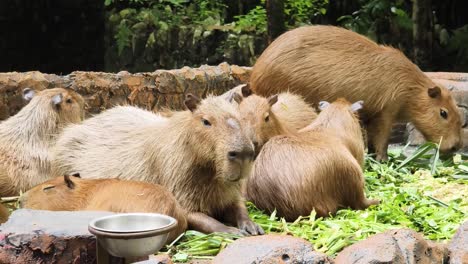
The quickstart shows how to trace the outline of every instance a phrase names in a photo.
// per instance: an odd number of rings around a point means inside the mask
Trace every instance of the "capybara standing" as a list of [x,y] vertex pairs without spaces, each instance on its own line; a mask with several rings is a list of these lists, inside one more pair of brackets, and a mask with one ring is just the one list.
[[454,151],[462,146],[460,117],[454,100],[449,91],[440,84],[436,84],[398,50],[377,44],[365,37],[348,30],[331,26],[305,26],[286,32],[271,43],[261,55],[254,66],[250,80],[251,89],[259,95],[268,96],[287,90],[301,95],[311,104],[317,104],[320,100],[335,101],[339,96],[351,101],[364,100],[363,119],[366,125],[370,152],[375,152],[378,160],[387,160],[387,147],[393,123],[410,121],[419,129],[427,140],[438,143],[442,137],[441,151]]
[[[263,233],[262,229],[251,221],[240,192],[240,181],[249,175],[254,156],[253,144],[247,137],[241,125],[237,107],[221,97],[209,96],[201,101],[193,95],[188,94],[184,103],[190,111],[180,111],[156,118],[154,122],[141,119],[141,124],[135,124],[139,121],[126,113],[134,107],[121,107],[108,110],[77,125],[73,125],[64,130],[57,143],[54,153],[54,175],[64,175],[79,172],[83,178],[93,178],[114,177],[122,179],[144,181],[162,185],[172,192],[180,204],[188,213],[189,228],[205,232],[233,232],[238,234],[241,230],[253,235]],[[240,228],[229,227],[218,221],[224,221]]]
[[80,210],[97,211],[110,211],[120,213],[134,213],[138,212],[157,213],[164,214],[175,218],[178,222],[177,228],[170,233],[168,238],[168,242],[173,240],[186,230],[187,226],[186,214],[177,202],[174,196],[162,186],[143,182],[112,179],[80,179],[78,173],[70,177],[67,175],[49,180],[29,190],[20,197],[20,207],[25,208],[39,210],[64,211],[76,211]]
[[56,137],[67,124],[77,123],[83,120],[84,116],[84,100],[80,95],[69,89],[56,88],[44,90],[36,93],[34,90],[27,88],[23,90],[23,98],[29,102],[19,113],[0,123],[0,196],[6,196],[17,195],[21,190],[25,191],[32,187],[45,181],[50,178],[51,168],[50,149],[55,143]]
[[355,112],[362,107],[362,102],[357,102],[352,105],[344,99],[340,98],[333,103],[321,102],[320,107],[322,111],[310,125],[293,135],[282,135],[271,138],[263,147],[255,162],[252,175],[247,179],[246,190],[246,198],[254,203],[258,208],[271,212],[276,209],[278,215],[291,222],[300,216],[309,215],[314,208],[319,216],[325,217],[336,212],[340,208],[364,209],[373,204],[378,204],[377,200],[368,200],[364,193],[364,181],[361,163],[364,157],[364,145],[359,121]]

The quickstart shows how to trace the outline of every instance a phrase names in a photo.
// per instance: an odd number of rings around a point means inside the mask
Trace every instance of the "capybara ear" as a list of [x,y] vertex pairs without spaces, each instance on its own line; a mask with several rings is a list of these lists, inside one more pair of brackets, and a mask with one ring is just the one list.
[[268,102],[270,106],[273,106],[278,100],[278,94],[271,96],[268,98]]
[[327,108],[330,104],[329,102],[325,101],[320,101],[319,104],[319,108],[321,111]]
[[236,93],[232,93],[232,94],[229,99],[229,102],[232,102],[233,99],[237,104],[240,104],[242,102],[243,98],[240,94]]
[[352,104],[350,107],[353,112],[357,112],[359,110],[363,108],[363,101],[361,100],[359,101],[358,101]]
[[192,112],[196,110],[197,107],[200,102],[200,99],[196,96],[190,93],[189,92],[186,96],[184,103],[187,108]]
[[436,98],[440,96],[441,94],[441,90],[438,86],[434,86],[436,87],[430,88],[428,90],[428,95],[432,98]]
[[62,94],[58,94],[52,97],[52,104],[56,106],[60,105],[63,99],[63,98]]
[[71,180],[69,175],[64,175],[64,179],[65,183],[69,189],[74,189],[75,185],[73,181]]
[[252,90],[250,88],[250,84],[248,83],[242,87],[241,92],[242,90],[242,95],[243,97],[247,97],[251,95],[252,94]]
[[71,176],[78,178],[82,178],[81,177],[80,173],[76,172],[78,173],[73,173]]
[[25,88],[24,90],[23,88],[23,99],[27,100],[25,101],[30,101],[35,95],[35,91],[33,89],[29,88]]

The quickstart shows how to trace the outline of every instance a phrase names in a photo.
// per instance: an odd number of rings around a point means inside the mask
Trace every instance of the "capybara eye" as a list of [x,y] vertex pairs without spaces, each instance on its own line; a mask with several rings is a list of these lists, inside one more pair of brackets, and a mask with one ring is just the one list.
[[265,122],[268,122],[269,120],[269,116],[268,114],[265,118]]
[[51,189],[56,187],[52,185],[51,185],[49,186],[47,186],[43,187],[43,191],[44,191]]
[[446,111],[442,109],[441,108],[440,113],[441,117],[445,119],[447,119],[448,115]]
[[71,104],[72,103],[72,99],[68,99],[67,98],[66,103]]
[[204,126],[210,127],[211,125],[211,124],[208,120],[204,119],[202,119],[202,122]]

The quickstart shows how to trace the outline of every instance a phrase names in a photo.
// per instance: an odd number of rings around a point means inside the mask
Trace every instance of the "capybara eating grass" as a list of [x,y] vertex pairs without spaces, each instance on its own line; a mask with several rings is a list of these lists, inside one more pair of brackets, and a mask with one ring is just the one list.
[[67,175],[52,179],[32,188],[20,197],[20,207],[25,208],[39,210],[62,211],[110,211],[120,213],[133,213],[140,212],[164,214],[175,218],[178,221],[177,228],[170,233],[168,237],[168,242],[172,241],[185,231],[187,226],[186,214],[177,202],[174,196],[162,186],[143,182],[112,179],[83,179],[79,178],[79,173],[72,176]]
[[378,200],[368,200],[364,193],[364,180],[361,165],[364,158],[364,144],[360,126],[356,111],[362,107],[362,101],[351,104],[344,99],[340,98],[331,104],[324,102],[320,102],[320,107],[322,111],[310,125],[301,130],[297,134],[276,136],[270,139],[263,147],[255,162],[252,175],[247,179],[246,190],[246,198],[254,203],[258,208],[271,213],[276,209],[278,215],[289,221],[294,221],[297,217],[309,215],[314,208],[319,216],[325,217],[331,214],[335,214],[338,209],[349,207],[353,209],[364,209],[373,204],[378,204]]
[[72,90],[59,88],[49,89],[37,92],[31,89],[27,88],[23,90],[23,98],[30,102],[15,115],[0,123],[0,196],[7,196],[18,195],[21,190],[25,191],[38,184],[50,179],[51,169],[50,149],[55,143],[57,136],[67,124],[78,123],[84,119],[84,101],[82,97]]
[[[172,192],[180,204],[188,213],[189,228],[205,232],[226,232],[255,234],[262,234],[263,230],[250,219],[240,192],[240,181],[250,174],[254,156],[254,146],[241,126],[238,108],[222,97],[209,96],[201,101],[194,95],[187,94],[185,104],[189,110],[176,112],[155,118],[155,122],[133,118],[126,113],[130,107],[122,107],[106,111],[77,125],[68,127],[58,140],[54,155],[54,175],[64,175],[79,172],[83,178],[94,178],[113,177],[121,179],[143,181],[162,185]],[[225,226],[220,221],[236,226],[239,228]]]
[[396,122],[412,122],[428,141],[439,143],[442,138],[440,150],[445,152],[458,150],[462,145],[462,132],[459,112],[449,90],[439,84],[435,83],[398,50],[390,47],[379,45],[365,37],[351,31],[337,27],[316,25],[301,27],[284,33],[269,45],[254,65],[250,80],[251,89],[257,94],[264,96],[270,96],[286,90],[304,96],[307,102],[316,105],[320,100],[333,101],[342,96],[351,101],[364,100],[363,118],[367,131],[369,151],[375,153],[378,160],[387,160],[387,149],[392,126]]

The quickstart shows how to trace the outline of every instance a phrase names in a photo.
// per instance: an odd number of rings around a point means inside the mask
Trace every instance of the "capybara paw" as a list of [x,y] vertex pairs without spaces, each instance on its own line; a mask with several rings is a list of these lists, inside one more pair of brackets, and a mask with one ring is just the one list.
[[371,205],[379,205],[380,204],[380,200],[376,199],[370,199],[369,201],[368,199],[368,203],[369,207]]
[[246,220],[248,221],[243,221],[243,222],[239,224],[239,229],[246,233],[248,234],[246,235],[261,235],[265,234],[264,230],[257,224],[250,220]]
[[376,156],[376,160],[380,162],[382,161],[386,161],[388,160],[388,156],[387,153],[383,154],[379,154],[379,152]]
[[239,229],[234,227],[227,226],[221,230],[219,231],[221,232],[243,236],[247,235],[246,233]]

